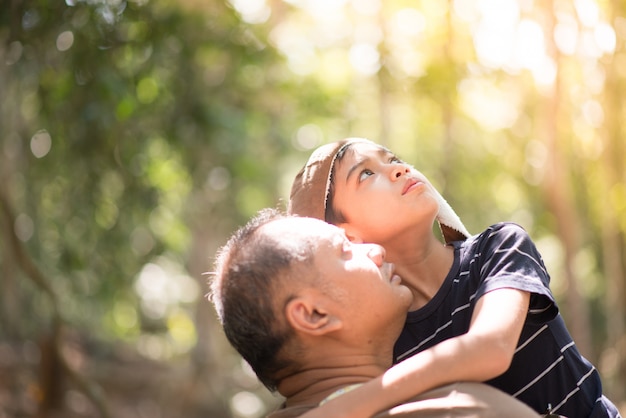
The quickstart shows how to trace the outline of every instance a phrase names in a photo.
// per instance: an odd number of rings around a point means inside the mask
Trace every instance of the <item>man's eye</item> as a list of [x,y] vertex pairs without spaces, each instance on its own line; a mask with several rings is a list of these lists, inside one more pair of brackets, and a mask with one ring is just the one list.
[[364,180],[371,175],[375,174],[370,170],[369,169],[365,169],[360,173],[359,177],[359,181],[363,181]]
[[342,252],[344,256],[344,257],[348,258],[352,256],[352,243],[348,240],[346,239],[343,244],[342,248]]

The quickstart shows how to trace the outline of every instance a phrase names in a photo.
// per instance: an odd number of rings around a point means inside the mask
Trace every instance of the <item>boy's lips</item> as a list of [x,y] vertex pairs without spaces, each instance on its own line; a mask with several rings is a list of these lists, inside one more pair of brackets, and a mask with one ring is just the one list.
[[417,179],[411,178],[409,178],[406,182],[402,190],[402,195],[404,195],[415,188],[422,184],[424,184],[423,182]]

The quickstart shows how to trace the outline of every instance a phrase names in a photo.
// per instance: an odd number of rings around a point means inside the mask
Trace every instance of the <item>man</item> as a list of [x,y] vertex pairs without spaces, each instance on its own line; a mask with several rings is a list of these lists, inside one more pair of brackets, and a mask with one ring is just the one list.
[[[308,411],[314,412],[316,406],[380,375],[391,366],[394,343],[402,329],[407,311],[412,302],[412,293],[393,272],[393,265],[385,262],[384,248],[374,244],[355,244],[350,242],[341,229],[318,220],[285,216],[273,210],[265,210],[236,232],[218,254],[211,296],[228,339],[253,369],[263,384],[271,390],[276,390],[286,398],[282,408],[269,415],[273,418],[296,417]],[[377,416],[419,417],[537,417],[528,407],[497,390],[478,383],[458,383],[427,392],[392,409],[380,412]]]

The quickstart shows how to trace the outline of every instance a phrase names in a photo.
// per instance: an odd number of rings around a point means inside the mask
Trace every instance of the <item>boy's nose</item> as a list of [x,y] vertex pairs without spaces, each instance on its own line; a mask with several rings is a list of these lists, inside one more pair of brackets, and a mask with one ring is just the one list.
[[404,164],[394,164],[392,169],[391,174],[393,180],[400,178],[403,174],[406,174],[410,172],[410,171],[409,167]]

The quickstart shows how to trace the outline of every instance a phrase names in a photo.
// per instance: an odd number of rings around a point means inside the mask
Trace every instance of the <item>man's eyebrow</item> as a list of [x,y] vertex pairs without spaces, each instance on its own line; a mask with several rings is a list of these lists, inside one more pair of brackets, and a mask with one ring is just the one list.
[[[356,161],[356,162],[349,170],[346,176],[346,183],[348,182],[353,173],[370,160],[370,157],[366,157],[361,159]],[[386,157],[387,156],[396,156],[387,149],[382,147],[377,150],[377,154],[382,158]]]
[[346,234],[345,236],[345,231],[343,231],[335,234],[332,239],[332,247],[335,251],[342,252],[345,241],[348,240]]

